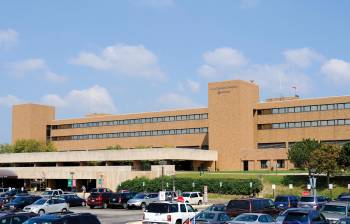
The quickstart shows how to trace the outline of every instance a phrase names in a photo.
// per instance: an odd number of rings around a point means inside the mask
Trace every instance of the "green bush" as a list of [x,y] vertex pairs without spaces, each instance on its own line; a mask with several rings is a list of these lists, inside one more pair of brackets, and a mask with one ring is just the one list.
[[[198,179],[188,178],[175,178],[174,180],[176,189],[183,191],[201,191],[202,193],[204,185],[208,186],[208,193],[218,193],[234,195],[249,195],[253,192],[258,193],[262,190],[262,182],[258,179],[221,179],[202,178]],[[162,178],[157,178],[152,180],[145,178],[136,178],[132,180],[128,180],[124,182],[119,186],[117,190],[126,189],[137,192],[147,191],[150,192],[157,192],[161,190],[162,186]],[[168,183],[168,190],[172,189],[173,178],[169,177],[164,177],[163,182],[164,189],[166,187],[166,183]],[[250,189],[250,182],[254,183]],[[220,189],[220,182],[222,182],[222,186]],[[142,186],[144,182],[145,186]]]

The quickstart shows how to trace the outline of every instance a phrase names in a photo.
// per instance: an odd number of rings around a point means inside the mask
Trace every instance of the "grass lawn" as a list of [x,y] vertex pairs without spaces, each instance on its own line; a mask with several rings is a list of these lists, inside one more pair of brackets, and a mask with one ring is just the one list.
[[[220,180],[221,179],[244,179],[257,178],[261,180],[263,184],[263,191],[259,193],[259,197],[268,197],[272,198],[273,195],[272,184],[276,184],[275,196],[285,194],[301,195],[305,190],[308,183],[308,175],[301,175],[306,171],[294,170],[292,171],[281,171],[276,173],[267,171],[247,172],[206,172],[202,175],[199,174],[199,172],[178,172],[175,177],[184,177],[197,179],[200,178],[212,178]],[[324,176],[321,177],[317,177],[318,184],[317,185],[317,190],[318,194],[326,196],[333,198],[336,198],[340,193],[348,191],[347,187],[347,183],[350,183],[350,176],[341,176],[331,179],[331,183],[334,183],[334,188],[331,192],[328,188]],[[231,195],[209,194],[210,199],[223,198],[232,199],[240,196],[235,195]],[[289,184],[293,184],[293,189],[289,189]]]

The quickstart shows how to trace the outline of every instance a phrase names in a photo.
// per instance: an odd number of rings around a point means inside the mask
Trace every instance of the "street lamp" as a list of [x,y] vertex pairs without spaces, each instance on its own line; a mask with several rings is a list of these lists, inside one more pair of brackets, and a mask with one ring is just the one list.
[[310,170],[310,174],[309,178],[311,187],[312,194],[315,198],[316,194],[316,178],[314,177],[316,172],[316,169],[315,168],[311,168]]
[[166,161],[162,160],[160,161],[159,162],[160,166],[161,164],[161,189],[163,192],[164,188],[164,165],[168,164],[167,163]]

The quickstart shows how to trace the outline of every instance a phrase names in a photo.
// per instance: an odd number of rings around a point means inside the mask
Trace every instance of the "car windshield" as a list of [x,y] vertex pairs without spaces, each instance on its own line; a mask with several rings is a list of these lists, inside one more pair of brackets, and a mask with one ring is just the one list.
[[16,197],[16,198],[12,200],[12,202],[17,203],[21,203],[25,201],[25,198],[23,197]]
[[288,197],[284,197],[278,196],[280,197],[276,197],[275,202],[288,202]]
[[303,223],[307,221],[308,221],[308,215],[309,214],[305,213],[289,212],[286,216],[285,220],[283,221],[298,221]]
[[346,215],[346,208],[345,206],[337,205],[326,205],[322,208],[322,212],[331,213],[336,213],[344,215]]
[[55,221],[50,220],[46,220],[41,218],[42,219],[37,219],[37,218],[35,219],[30,219],[23,223],[24,224],[60,224],[64,223],[62,221],[58,221],[54,220]]
[[40,199],[36,201],[32,204],[37,205],[41,205],[46,204],[44,203],[48,200],[44,199]]
[[140,194],[135,195],[134,199],[144,199],[146,195],[142,193]]
[[183,193],[182,196],[185,197],[190,197],[190,193]]
[[225,211],[225,206],[223,205],[214,205],[212,206],[211,206],[205,210],[209,211]]
[[203,212],[199,213],[196,217],[196,219],[207,220],[213,220],[215,217],[215,213],[207,212]]
[[314,202],[315,200],[315,198],[313,197],[301,197],[300,201],[303,202]]
[[243,214],[238,216],[233,220],[236,221],[241,221],[250,222],[254,222],[258,219],[258,215],[254,215],[248,214],[250,215],[246,214]]
[[53,193],[53,191],[46,191],[41,195],[52,195]]

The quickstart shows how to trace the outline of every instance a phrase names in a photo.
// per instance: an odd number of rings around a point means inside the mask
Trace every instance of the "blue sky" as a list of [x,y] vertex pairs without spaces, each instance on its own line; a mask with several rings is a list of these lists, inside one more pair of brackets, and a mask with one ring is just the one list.
[[261,87],[261,100],[271,97],[287,96],[293,94],[293,86],[297,87],[297,92],[302,98],[341,95],[350,95],[350,43],[350,2],[345,0],[331,1],[230,0],[213,1],[205,0],[181,1],[169,0],[81,1],[13,1],[2,1],[0,11],[0,143],[10,142],[11,134],[11,108],[13,104],[28,102],[51,104],[57,106],[57,118],[79,117],[91,112],[124,113],[203,106],[207,106],[207,82],[231,79],[255,80]]

